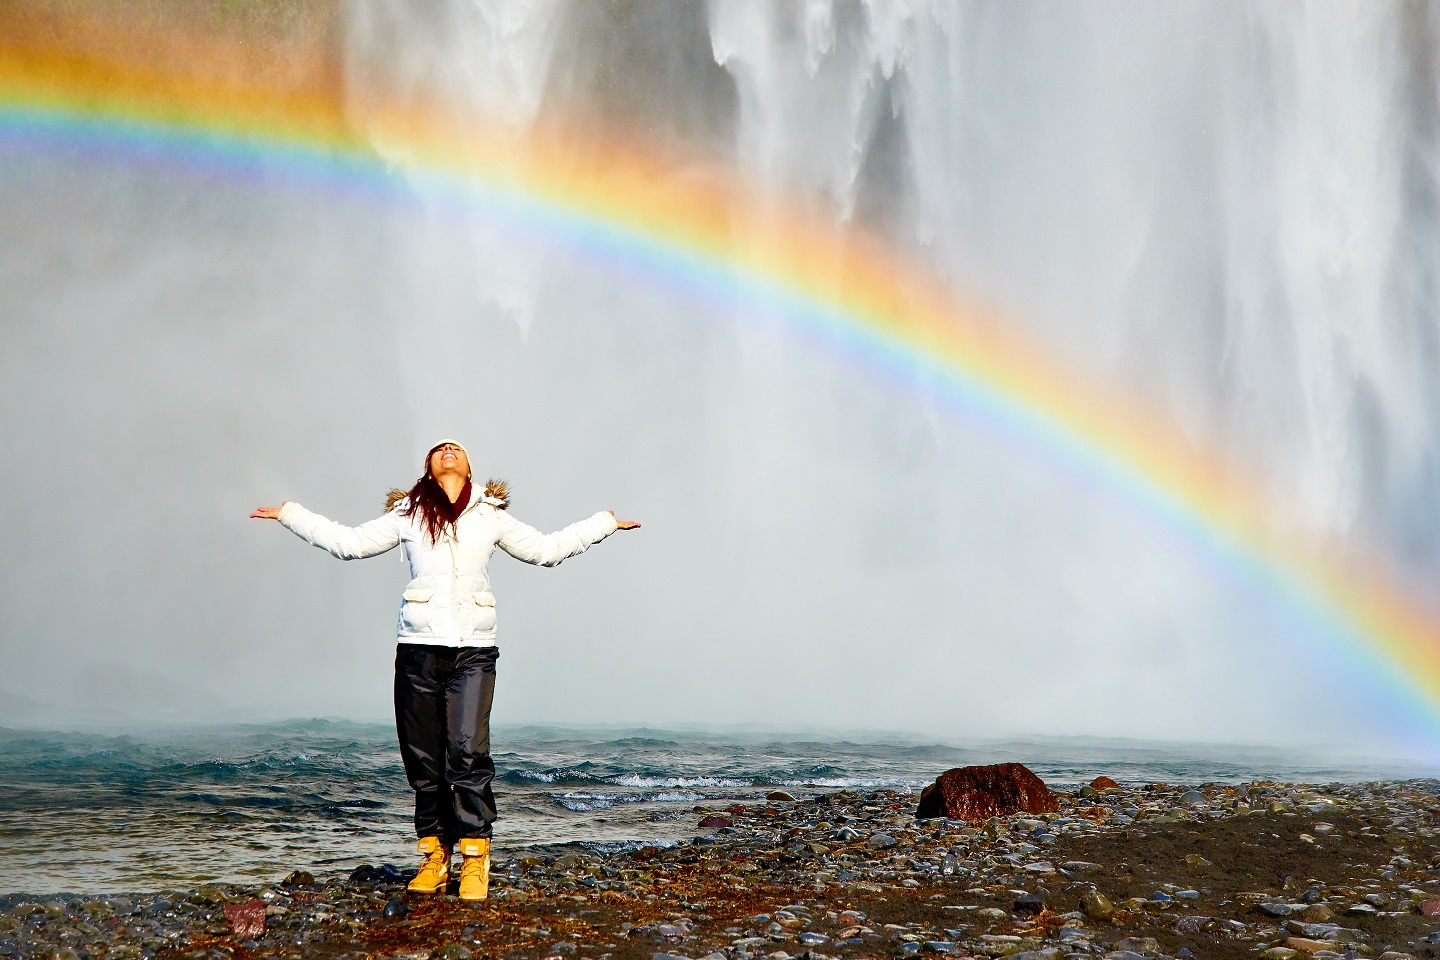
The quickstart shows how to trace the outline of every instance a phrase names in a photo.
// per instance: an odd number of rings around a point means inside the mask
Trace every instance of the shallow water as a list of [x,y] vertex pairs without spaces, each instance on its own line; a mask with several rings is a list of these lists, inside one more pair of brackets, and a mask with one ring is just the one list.
[[[0,730],[0,893],[118,892],[181,888],[208,881],[274,881],[296,868],[336,870],[364,863],[407,862],[412,858],[411,797],[389,725],[307,721],[120,735]],[[1307,750],[1053,738],[952,745],[905,742],[828,741],[753,735],[708,735],[648,730],[602,731],[528,727],[495,731],[499,851],[562,843],[606,845],[668,844],[694,834],[694,806],[753,802],[770,789],[783,788],[802,796],[848,787],[889,788],[912,792],[951,766],[1019,760],[1053,785],[1076,784],[1103,773],[1121,781],[1238,782],[1260,778],[1310,782],[1425,777],[1433,772],[1403,761],[1335,760]]]

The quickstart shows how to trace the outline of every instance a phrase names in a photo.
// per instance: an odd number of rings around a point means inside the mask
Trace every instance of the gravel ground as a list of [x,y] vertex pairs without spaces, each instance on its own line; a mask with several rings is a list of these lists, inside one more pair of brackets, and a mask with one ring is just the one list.
[[[419,898],[404,894],[405,872],[388,866],[363,866],[349,875],[314,878],[302,872],[266,888],[215,885],[177,892],[101,898],[0,899],[0,958],[78,960],[93,958],[292,958],[651,960],[658,955],[716,960],[870,958],[924,955],[1134,960],[1144,957],[1384,958],[1433,957],[1439,942],[1440,884],[1436,813],[1440,783],[1425,781],[1314,786],[1272,784],[1182,787],[1148,784],[1061,794],[1059,814],[997,818],[977,827],[945,820],[915,821],[915,797],[891,791],[843,792],[791,801],[777,798],[721,810],[695,809],[697,836],[679,847],[608,852],[558,849],[495,862],[490,901],[468,905],[451,896]],[[265,904],[266,931],[248,936],[234,933],[224,911],[249,901]]]

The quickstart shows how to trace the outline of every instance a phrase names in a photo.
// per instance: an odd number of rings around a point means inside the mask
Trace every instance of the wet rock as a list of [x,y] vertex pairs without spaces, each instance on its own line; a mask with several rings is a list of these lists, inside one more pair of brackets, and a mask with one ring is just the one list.
[[238,903],[228,903],[224,905],[224,915],[233,936],[242,939],[255,939],[264,935],[266,927],[266,903],[258,899],[249,899]]
[[1082,913],[1090,919],[1103,921],[1108,920],[1114,915],[1115,908],[1112,902],[1103,894],[1095,889],[1089,889],[1080,897],[1079,906]]
[[1373,905],[1366,903],[1356,903],[1348,907],[1344,912],[1346,916],[1364,917],[1365,916],[1375,916],[1378,912]]
[[436,950],[431,956],[431,960],[471,960],[472,954],[470,950],[461,944],[447,944]]
[[710,828],[733,827],[735,823],[730,818],[719,815],[709,815],[700,820],[698,826],[701,828]]
[[293,872],[282,881],[282,885],[286,887],[294,887],[313,886],[315,882],[315,878],[311,873],[297,870]]
[[1035,774],[1021,764],[1010,763],[988,766],[972,766],[948,770],[922,792],[915,815],[917,819],[945,818],[979,825],[994,816],[1023,812],[1035,814],[1058,812],[1060,808],[1058,800]]
[[411,911],[410,907],[401,897],[393,897],[386,904],[383,911],[385,917],[390,918],[402,918],[408,915]]
[[787,792],[781,790],[777,790],[766,793],[766,800],[773,802],[786,802],[791,803],[796,802],[796,798]]
[[381,874],[377,868],[368,864],[363,864],[352,871],[346,880],[353,884],[374,884],[380,881]]

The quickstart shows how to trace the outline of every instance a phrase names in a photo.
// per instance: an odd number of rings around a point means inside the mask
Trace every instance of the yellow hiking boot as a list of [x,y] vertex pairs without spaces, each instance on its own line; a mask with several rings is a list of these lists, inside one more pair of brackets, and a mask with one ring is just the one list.
[[485,900],[488,896],[489,867],[490,863],[490,840],[486,838],[465,838],[460,840],[460,850],[463,857],[459,890],[459,899],[467,901],[476,901]]
[[444,893],[450,879],[450,864],[451,850],[441,844],[440,839],[432,836],[420,838],[417,849],[426,856],[416,876],[408,885],[407,890],[412,893],[425,894]]

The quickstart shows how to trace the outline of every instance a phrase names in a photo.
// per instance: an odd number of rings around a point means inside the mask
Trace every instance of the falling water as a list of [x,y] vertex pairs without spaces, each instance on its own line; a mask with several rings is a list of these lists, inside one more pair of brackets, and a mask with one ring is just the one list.
[[[431,199],[418,215],[167,178],[165,173],[48,162],[13,152],[0,155],[0,211],[44,225],[35,236],[0,235],[23,323],[5,333],[6,488],[31,505],[28,517],[7,516],[6,647],[59,633],[83,665],[65,676],[36,649],[16,652],[15,711],[43,712],[24,688],[55,682],[59,714],[130,715],[137,699],[106,694],[115,665],[181,716],[218,702],[237,715],[384,714],[386,632],[403,573],[392,557],[340,568],[273,530],[239,523],[254,501],[289,497],[350,523],[370,517],[385,487],[407,480],[432,436],[463,435],[485,470],[512,479],[517,516],[550,528],[609,505],[647,526],[550,575],[496,561],[508,692],[496,709],[517,720],[750,723],[991,735],[1046,731],[1268,742],[1408,739],[1376,691],[1358,688],[1330,652],[1279,626],[1266,603],[1122,503],[1094,497],[1033,452],[1006,447],[946,410],[927,384],[895,384],[732,304],[682,302],[662,285],[608,275],[561,242],[520,242],[493,223],[451,217]],[[345,97],[360,125],[375,101],[440,102],[520,138],[537,125],[577,123],[678,156],[677,179],[736,170],[757,196],[823,211],[840,228],[872,233],[967,296],[996,304],[1065,362],[1162,411],[1187,437],[1244,465],[1314,536],[1377,550],[1419,583],[1440,569],[1440,405],[1437,401],[1437,15],[1424,3],[933,3],[558,2],[348,0],[336,20]],[[33,470],[73,437],[101,479],[33,485]],[[375,146],[405,176],[405,151],[377,136]],[[45,248],[69,268],[24,273]]]

